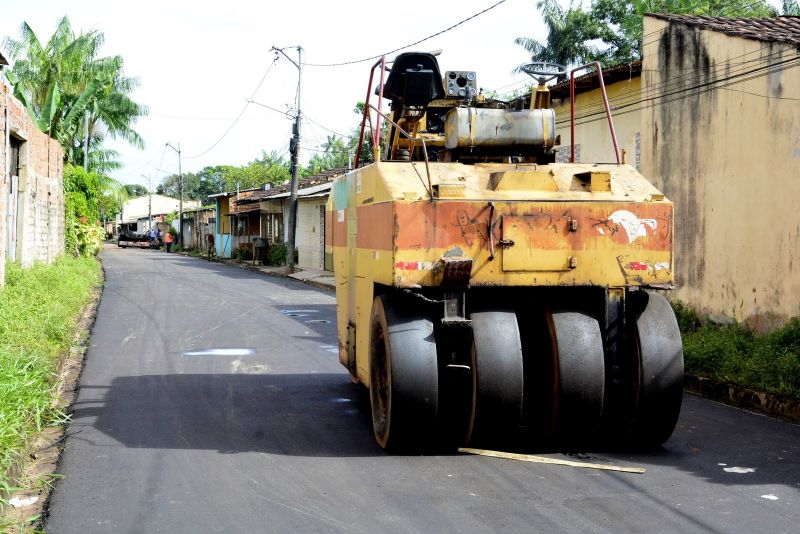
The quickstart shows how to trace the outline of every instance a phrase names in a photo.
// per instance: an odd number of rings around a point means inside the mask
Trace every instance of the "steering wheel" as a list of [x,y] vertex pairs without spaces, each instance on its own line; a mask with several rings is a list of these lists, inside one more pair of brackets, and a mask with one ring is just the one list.
[[534,62],[522,66],[520,70],[521,70],[535,79],[542,85],[553,79],[566,76],[567,72],[567,67],[560,64],[549,62]]

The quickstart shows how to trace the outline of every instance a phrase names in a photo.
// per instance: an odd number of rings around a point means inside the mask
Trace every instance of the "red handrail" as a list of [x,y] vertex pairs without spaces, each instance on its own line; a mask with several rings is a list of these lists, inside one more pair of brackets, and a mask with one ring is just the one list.
[[[386,57],[382,56],[371,68],[364,108],[361,124],[358,144],[354,162],[354,168],[358,168],[360,162],[363,144],[366,122],[370,117],[370,99],[374,77],[374,71],[379,65],[381,69],[380,82],[378,94],[378,109],[382,109],[383,91],[386,61]],[[382,114],[378,113],[376,127],[373,127],[371,134],[373,145],[373,149],[379,146]]]
[[598,76],[604,104],[611,134],[617,164],[621,164],[618,145],[615,129],[610,110],[609,103],[602,73],[602,69],[599,62],[592,62],[570,70],[570,96],[571,108],[570,123],[571,147],[570,162],[575,163],[575,146],[574,141],[575,119],[574,115],[575,89],[575,80],[574,76],[575,72],[579,71],[592,66],[596,67],[596,73]]

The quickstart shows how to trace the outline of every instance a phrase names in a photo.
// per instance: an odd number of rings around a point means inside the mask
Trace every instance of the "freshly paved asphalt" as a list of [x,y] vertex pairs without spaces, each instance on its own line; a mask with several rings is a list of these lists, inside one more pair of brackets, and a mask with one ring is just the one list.
[[336,362],[335,300],[331,292],[202,260],[151,251],[109,248],[102,255],[107,279],[60,468],[65,477],[56,484],[45,528],[50,533],[464,532],[796,532],[800,523],[800,427],[687,395],[677,431],[664,447],[650,452],[585,452],[578,459],[647,467],[646,474],[626,474],[471,456],[387,456],[373,443],[367,398]]

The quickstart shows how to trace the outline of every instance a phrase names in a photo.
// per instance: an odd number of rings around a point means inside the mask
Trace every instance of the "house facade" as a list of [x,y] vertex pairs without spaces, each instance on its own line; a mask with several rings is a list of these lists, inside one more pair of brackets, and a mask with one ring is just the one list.
[[[63,151],[59,143],[41,132],[29,116],[26,109],[13,95],[13,89],[0,76],[0,286],[4,282],[6,261],[16,262],[26,267],[38,262],[49,263],[64,253],[65,223],[63,181]],[[0,71],[6,63],[0,55]]]
[[[125,201],[119,214],[117,215],[115,233],[123,232],[134,233],[143,233],[156,223],[164,222],[167,215],[179,210],[180,203],[179,199],[157,194],[153,194],[133,198]],[[183,205],[184,210],[190,210],[201,206],[199,201],[184,200]]]
[[[640,169],[640,132],[642,125],[642,112],[637,104],[641,98],[641,62],[637,61],[629,64],[622,64],[607,68],[603,72],[603,78],[614,120],[614,124],[619,147],[627,163]],[[597,75],[589,72],[576,78],[575,101],[575,162],[616,162],[613,145],[603,103]],[[570,160],[571,148],[570,115],[571,111],[569,82],[562,82],[550,88],[553,109],[556,116],[556,135],[560,137],[562,143],[557,147],[556,162],[566,162]]]
[[[278,244],[285,244],[288,238],[288,229],[285,223],[288,219],[290,193],[288,184],[277,186],[270,186],[231,193],[223,193],[211,196],[216,202],[217,221],[216,250],[218,257],[227,258],[264,254],[253,247],[262,239],[268,247]],[[330,268],[330,260],[326,261],[325,250],[325,209],[333,178],[345,171],[341,168],[303,179],[298,185],[296,239],[297,266],[302,269],[321,269]],[[237,254],[238,250],[249,251]]]

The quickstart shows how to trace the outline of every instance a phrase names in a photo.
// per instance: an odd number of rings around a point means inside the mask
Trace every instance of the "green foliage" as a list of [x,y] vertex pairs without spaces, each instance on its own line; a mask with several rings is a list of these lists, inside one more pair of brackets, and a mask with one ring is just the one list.
[[124,188],[129,198],[134,198],[144,196],[148,194],[148,190],[145,186],[138,184],[125,184]]
[[[260,187],[267,183],[277,185],[287,182],[290,178],[288,160],[274,152],[262,152],[262,156],[242,166],[219,165],[207,167],[196,173],[188,173],[183,175],[183,190],[185,199],[207,202],[208,195]],[[157,189],[158,193],[176,198],[180,196],[179,177],[176,173],[164,179]]]
[[683,337],[686,372],[712,378],[725,382],[737,384],[751,389],[789,395],[800,398],[800,318],[794,318],[784,327],[768,335],[759,335],[737,323],[726,325],[714,325],[701,320],[698,314],[682,305],[674,305]]
[[77,251],[77,255],[84,256],[96,256],[102,249],[105,237],[105,230],[99,225],[91,223],[83,224],[79,221],[75,226],[75,246]]
[[[593,0],[585,9],[580,1],[572,0],[565,9],[555,0],[539,0],[537,4],[548,30],[548,36],[545,44],[528,37],[518,37],[514,42],[522,46],[531,53],[532,61],[549,61],[573,66],[595,61],[608,65],[633,61],[641,58],[643,42],[643,13],[663,13],[739,17],[769,17],[777,14],[766,0],[735,0],[724,2],[713,0]],[[783,13],[798,9],[796,0],[784,0]]]
[[285,244],[272,244],[267,247],[266,261],[267,265],[276,266],[281,266],[286,264],[287,254],[287,249]]
[[302,176],[312,176],[320,173],[326,170],[338,168],[345,168],[350,164],[351,158],[354,154],[357,146],[357,135],[349,137],[345,139],[336,135],[330,135],[322,146],[323,152],[314,154],[310,159],[308,165],[301,170]]
[[62,257],[51,266],[40,264],[24,271],[18,264],[7,264],[6,287],[0,290],[0,367],[3,371],[0,375],[0,487],[8,484],[5,474],[15,456],[24,448],[31,434],[45,426],[64,421],[65,416],[51,407],[57,360],[70,346],[79,310],[88,302],[91,290],[100,282],[100,268],[96,259]]
[[[14,63],[7,75],[14,88],[14,94],[25,106],[40,129],[60,142],[64,149],[66,163],[82,164],[86,161],[91,169],[102,173],[120,167],[116,152],[102,147],[105,135],[126,140],[136,146],[143,147],[142,139],[132,126],[139,117],[147,114],[147,109],[131,100],[128,95],[138,86],[138,80],[123,76],[123,61],[120,56],[97,57],[105,37],[101,32],[93,31],[76,35],[67,17],[62,17],[47,44],[43,44],[26,22],[21,25],[19,41],[8,37],[5,44]],[[84,154],[84,140],[88,138],[89,155]]]
[[64,170],[65,214],[65,240],[66,250],[73,255],[94,256],[101,250],[105,231],[98,223],[101,218],[106,218],[117,213],[126,195],[123,188],[114,180],[93,172],[86,172],[80,167],[65,165]]
[[235,259],[243,261],[248,261],[253,259],[252,250],[243,248],[237,248],[234,253]]

